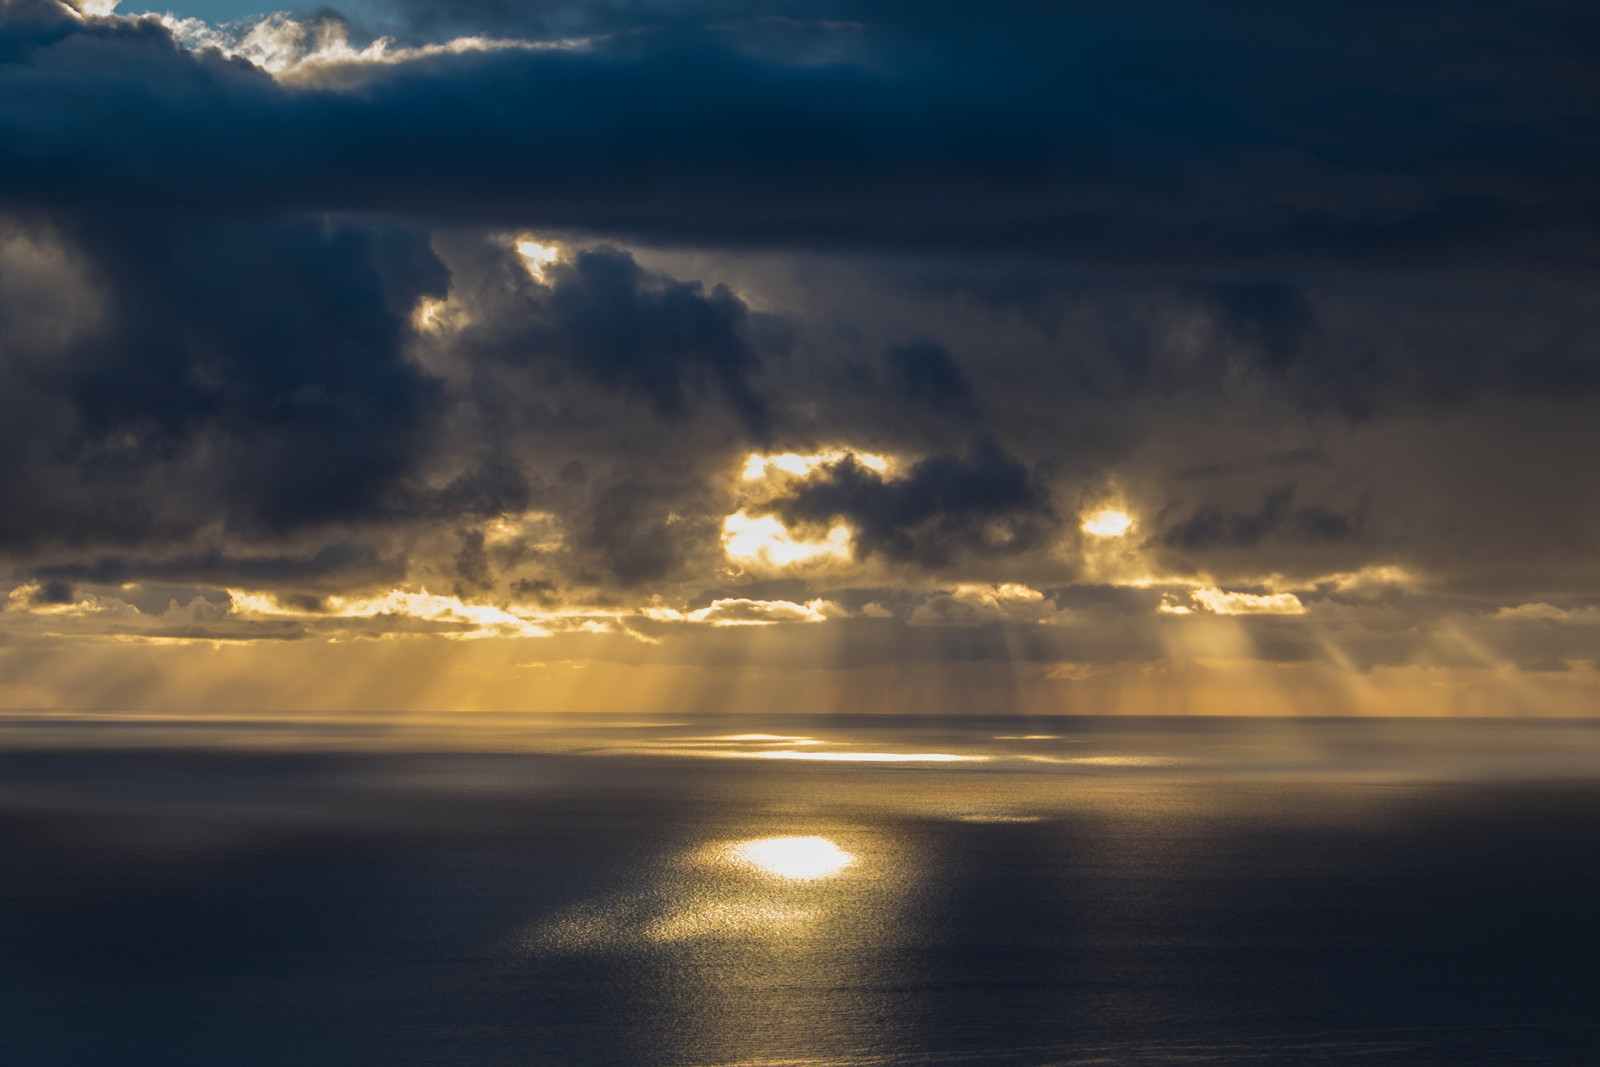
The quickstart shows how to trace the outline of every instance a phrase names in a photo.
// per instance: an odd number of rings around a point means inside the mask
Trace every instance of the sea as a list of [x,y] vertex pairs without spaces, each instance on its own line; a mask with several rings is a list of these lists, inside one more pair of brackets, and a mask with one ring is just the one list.
[[1588,721],[723,715],[669,718],[504,715],[176,716],[21,713],[0,715],[0,1065],[32,1065],[812,1067],[1151,1065],[1600,1064],[1600,724]]

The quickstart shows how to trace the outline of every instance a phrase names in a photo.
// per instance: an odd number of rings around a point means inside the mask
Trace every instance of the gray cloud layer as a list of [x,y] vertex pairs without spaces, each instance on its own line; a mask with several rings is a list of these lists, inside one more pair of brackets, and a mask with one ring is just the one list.
[[[276,77],[241,58],[185,48],[156,19],[82,18],[46,0],[4,0],[0,33],[0,538],[24,610],[50,611],[123,586],[269,590],[305,612],[409,583],[483,604],[630,610],[656,596],[687,613],[741,600],[831,605],[950,625],[1032,625],[1041,657],[1094,658],[1068,618],[1147,621],[1095,638],[1122,656],[1156,655],[1151,615],[1211,586],[1261,600],[1214,601],[1241,611],[1289,591],[1364,664],[1422,655],[1415,626],[1532,603],[1580,614],[1501,620],[1518,662],[1583,658],[1594,644],[1575,621],[1600,593],[1595,248],[1595,13],[1579,5],[1322,5],[1270,12],[1248,5],[965,9],[930,4],[896,19],[843,4],[746,9],[644,5],[395,7],[405,46],[465,31],[526,38],[585,37],[581,47],[420,52],[393,62],[347,59]],[[852,565],[766,574],[729,563],[722,522],[740,507],[819,539],[838,522],[850,528]],[[893,457],[884,473],[840,456],[757,500],[737,476],[748,454],[842,449]],[[1318,656],[1319,636],[1289,617],[1252,621],[1263,658]],[[1114,503],[1138,520],[1118,558],[1078,528],[1083,513]],[[531,267],[515,248],[521,235],[563,245],[561,258]],[[959,591],[969,584],[1029,586],[1039,601]],[[854,655],[923,655],[873,635]]]

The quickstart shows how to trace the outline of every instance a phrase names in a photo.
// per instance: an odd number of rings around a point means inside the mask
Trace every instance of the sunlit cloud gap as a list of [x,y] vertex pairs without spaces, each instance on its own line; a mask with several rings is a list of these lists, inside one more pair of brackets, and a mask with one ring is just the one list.
[[862,466],[881,474],[887,472],[891,465],[889,458],[878,454],[841,449],[835,449],[816,453],[802,454],[792,452],[773,454],[750,453],[742,470],[744,481],[756,481],[775,474],[804,477],[823,467],[851,459]]
[[515,247],[531,277],[542,284],[546,279],[546,272],[549,267],[560,261],[564,254],[563,247],[554,243],[546,243],[530,238],[522,238],[517,241]]
[[786,486],[809,477],[833,465],[850,461],[881,475],[889,471],[893,461],[887,456],[841,448],[812,452],[750,453],[739,473],[742,486],[737,493],[743,505],[723,520],[722,544],[727,558],[744,566],[776,570],[804,566],[827,566],[851,560],[854,547],[852,530],[843,523],[834,523],[821,538],[799,536],[775,515],[760,513]]
[[1164,594],[1157,610],[1159,614],[1184,616],[1194,614],[1197,610],[1212,614],[1229,616],[1248,615],[1299,615],[1308,613],[1304,604],[1294,593],[1257,594],[1225,591],[1213,586],[1201,586],[1187,591],[1188,604],[1173,594]]
[[724,519],[723,546],[729,558],[746,563],[763,563],[771,566],[782,567],[818,560],[846,560],[850,558],[852,537],[849,529],[841,524],[833,526],[823,541],[804,541],[793,536],[780,520],[772,516],[751,516],[742,509]]
[[1130,531],[1134,524],[1133,519],[1125,512],[1119,509],[1107,508],[1093,513],[1082,522],[1082,529],[1087,533],[1098,538],[1110,538],[1121,537]]
[[1213,613],[1225,615],[1264,614],[1304,614],[1306,610],[1301,601],[1293,593],[1256,594],[1229,592],[1207,587],[1190,592],[1190,597]]

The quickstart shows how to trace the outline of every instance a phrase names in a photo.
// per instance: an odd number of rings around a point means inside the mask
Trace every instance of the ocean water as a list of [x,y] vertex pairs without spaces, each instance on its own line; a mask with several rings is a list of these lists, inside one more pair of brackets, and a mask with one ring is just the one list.
[[385,716],[251,720],[12,715],[0,722],[0,1063],[8,1065],[720,1065],[1433,1064],[1600,1064],[1600,726],[1573,722],[1118,719],[711,718],[672,722],[467,716],[395,723]]

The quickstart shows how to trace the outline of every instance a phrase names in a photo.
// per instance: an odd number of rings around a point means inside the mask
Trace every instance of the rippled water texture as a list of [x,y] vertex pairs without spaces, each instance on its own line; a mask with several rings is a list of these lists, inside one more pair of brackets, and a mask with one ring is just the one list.
[[1165,720],[709,720],[668,724],[612,720],[212,721],[12,716],[0,729],[0,1062],[8,1064],[918,1065],[923,1064],[1591,1064],[1600,1058],[1600,728],[1572,723]]

